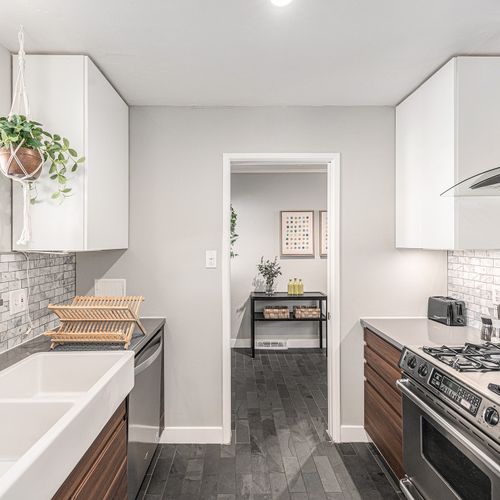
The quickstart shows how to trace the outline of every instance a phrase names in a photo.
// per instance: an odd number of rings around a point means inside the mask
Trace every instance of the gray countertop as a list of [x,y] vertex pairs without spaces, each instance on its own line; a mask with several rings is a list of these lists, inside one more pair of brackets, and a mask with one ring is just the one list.
[[[0,371],[7,368],[12,365],[33,354],[37,353],[50,351],[50,339],[43,334],[29,341],[19,345],[1,354],[0,355]],[[149,338],[157,332],[165,323],[165,318],[141,318],[141,321],[146,331],[146,336],[138,331],[134,333],[135,342],[132,343],[131,348],[136,352],[140,351],[144,345],[148,342]]]
[[405,346],[412,346],[417,347],[443,345],[459,345],[468,342],[481,342],[480,330],[469,326],[459,327],[450,327],[424,317],[406,318],[361,318],[361,325],[369,329],[399,349],[401,349]]

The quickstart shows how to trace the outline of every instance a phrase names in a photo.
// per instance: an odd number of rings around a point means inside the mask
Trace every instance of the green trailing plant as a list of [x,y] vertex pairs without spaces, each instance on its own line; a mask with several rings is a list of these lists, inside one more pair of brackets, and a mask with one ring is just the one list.
[[276,278],[282,274],[280,265],[276,256],[273,261],[269,260],[264,260],[264,257],[261,257],[261,261],[257,266],[259,274],[263,276],[266,283],[266,292],[272,292]]
[[234,245],[237,240],[239,236],[236,232],[237,218],[237,214],[232,205],[231,204],[231,208],[230,231],[230,254],[231,258],[238,256],[238,254],[234,252]]
[[[72,148],[68,139],[57,134],[51,134],[43,129],[43,125],[22,115],[13,115],[10,119],[6,117],[0,117],[0,148],[10,149],[11,145],[15,150],[18,146],[40,151],[44,161],[49,163],[48,175],[55,185],[55,190],[52,195],[52,199],[62,201],[71,194],[72,189],[69,185],[68,173],[74,173],[85,161],[85,157],[78,155],[77,151]],[[36,200],[36,187],[35,194],[31,200],[33,204]]]

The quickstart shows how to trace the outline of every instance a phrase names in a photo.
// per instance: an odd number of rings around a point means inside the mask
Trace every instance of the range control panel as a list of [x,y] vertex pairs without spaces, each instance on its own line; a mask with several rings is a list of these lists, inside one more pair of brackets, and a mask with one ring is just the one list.
[[467,389],[436,369],[434,369],[428,383],[436,388],[436,389],[459,405],[473,416],[477,415],[482,399],[478,396]]

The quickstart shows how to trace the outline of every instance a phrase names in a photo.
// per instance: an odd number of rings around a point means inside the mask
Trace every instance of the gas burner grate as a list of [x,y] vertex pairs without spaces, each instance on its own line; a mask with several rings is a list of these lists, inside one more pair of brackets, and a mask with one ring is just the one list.
[[467,343],[462,346],[448,346],[444,345],[440,347],[423,347],[423,351],[436,359],[461,372],[479,372],[500,371],[500,346],[490,343],[479,344]]

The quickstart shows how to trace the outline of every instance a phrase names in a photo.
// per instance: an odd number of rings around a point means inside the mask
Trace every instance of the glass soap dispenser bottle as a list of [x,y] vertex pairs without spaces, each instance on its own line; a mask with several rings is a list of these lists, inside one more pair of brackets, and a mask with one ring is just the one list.
[[303,295],[304,293],[304,285],[302,281],[302,279],[299,279],[297,287],[297,294],[299,295]]
[[294,293],[294,287],[292,279],[289,279],[287,290],[288,295],[293,295]]

